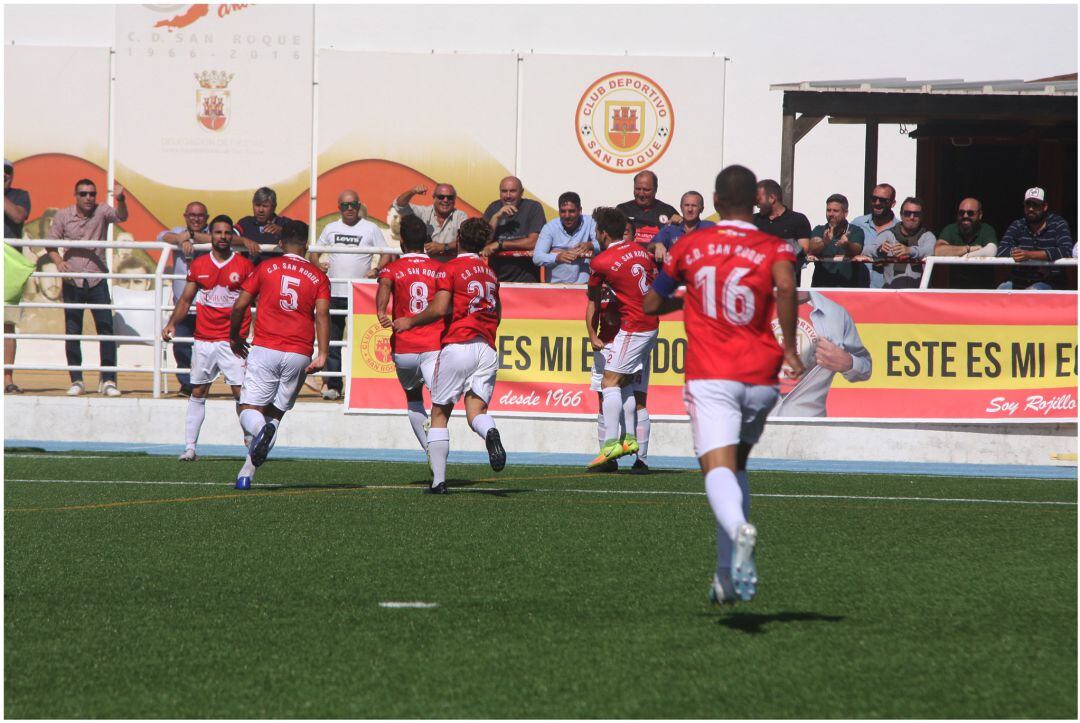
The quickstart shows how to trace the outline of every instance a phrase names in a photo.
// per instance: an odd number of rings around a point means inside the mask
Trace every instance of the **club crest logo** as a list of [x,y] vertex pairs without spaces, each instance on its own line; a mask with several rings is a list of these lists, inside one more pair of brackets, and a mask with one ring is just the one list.
[[391,330],[382,327],[379,323],[375,321],[363,333],[359,347],[362,360],[369,369],[381,375],[392,375],[395,369],[392,357],[391,340]]
[[200,87],[196,90],[196,117],[201,126],[210,131],[216,132],[224,129],[228,123],[231,105],[228,85],[235,75],[224,71],[202,71],[194,76]]
[[[800,315],[796,320],[796,351],[804,367],[808,371],[816,366],[816,350],[818,338],[818,333],[809,319]],[[786,365],[782,368],[779,378],[781,397],[786,396],[797,384],[797,380],[790,376]],[[778,318],[774,317],[771,321],[771,329],[777,342],[782,345],[783,335]]]
[[229,279],[230,283],[235,284],[239,284],[240,280],[239,272],[230,272]]
[[575,133],[581,149],[594,163],[607,170],[618,173],[635,173],[657,162],[670,145],[674,130],[674,110],[666,93],[655,81],[641,74],[629,71],[619,71],[605,76],[592,83],[581,96],[575,115]]

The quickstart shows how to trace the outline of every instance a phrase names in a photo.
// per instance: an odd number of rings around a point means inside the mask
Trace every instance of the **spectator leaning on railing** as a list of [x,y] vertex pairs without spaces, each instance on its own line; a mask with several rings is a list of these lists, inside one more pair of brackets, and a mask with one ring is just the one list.
[[[333,246],[343,248],[386,248],[386,240],[380,228],[373,223],[361,217],[361,202],[357,191],[348,189],[341,192],[338,198],[339,219],[328,224],[318,238],[316,246]],[[331,310],[347,310],[352,283],[332,279],[376,278],[378,272],[392,257],[381,257],[377,254],[329,253],[327,273],[331,280]],[[339,377],[326,377],[321,393],[324,399],[333,400],[339,399],[343,391],[343,379]],[[343,340],[347,316],[331,314],[330,319],[330,342]],[[332,346],[328,349],[326,372],[341,372],[341,346]],[[309,260],[313,263],[318,263],[318,253],[309,253]]]
[[[974,198],[964,198],[959,205],[957,213],[957,221],[944,227],[940,233],[934,249],[934,256],[961,257],[995,256],[997,247],[997,235],[992,227],[982,222],[983,212],[981,201]],[[992,288],[992,269],[983,267],[951,266],[948,269],[948,280],[950,288]]]
[[876,259],[886,262],[883,270],[884,288],[915,288],[919,286],[922,274],[922,265],[912,265],[910,261],[919,261],[933,254],[936,239],[934,234],[922,226],[924,203],[917,197],[907,197],[901,206],[901,223],[880,234],[878,239],[880,243],[876,252]]
[[[480,255],[488,259],[500,282],[536,282],[540,280],[538,267],[533,264],[532,253],[546,220],[543,208],[539,202],[523,197],[523,185],[519,178],[510,176],[502,179],[499,185],[500,198],[490,204],[485,211],[483,217],[489,224],[492,230],[492,241],[485,246]],[[508,254],[504,252],[530,252],[527,254]]]
[[666,256],[668,250],[683,236],[688,233],[713,226],[714,222],[700,219],[704,208],[704,198],[698,191],[687,191],[681,198],[680,203],[681,221],[666,225],[654,236],[649,247],[658,263],[662,263]]
[[681,218],[674,207],[656,198],[658,187],[658,176],[653,172],[645,169],[633,177],[633,199],[617,205],[616,209],[623,213],[634,228],[634,241],[644,245],[650,244],[658,233],[669,224],[682,222]]
[[817,258],[811,286],[818,287],[866,288],[869,280],[865,267],[860,264],[851,263],[852,259],[863,252],[864,236],[861,228],[848,223],[847,218],[849,206],[848,198],[841,194],[833,194],[826,199],[826,224],[818,226],[811,230],[808,255]]
[[[1012,222],[1002,237],[997,252],[997,257],[1010,257],[1018,262],[1034,260],[1051,262],[1072,256],[1074,243],[1067,223],[1060,215],[1049,212],[1045,189],[1035,187],[1027,190],[1024,197],[1024,218]],[[1030,289],[1045,290],[1061,286],[1064,275],[1060,270],[1045,267],[1017,266],[1012,269],[1011,278],[998,287],[1004,289]]]
[[246,249],[254,265],[259,265],[263,259],[273,256],[280,256],[282,252],[278,250],[267,252],[260,252],[259,244],[278,245],[283,227],[290,219],[276,214],[277,196],[273,188],[261,187],[254,192],[252,203],[252,215],[241,218],[236,222],[235,230],[239,241]]
[[533,254],[533,263],[538,267],[543,266],[547,271],[547,278],[550,283],[587,283],[589,275],[589,258],[595,253],[599,253],[599,246],[595,238],[595,225],[590,215],[582,213],[580,196],[576,192],[568,191],[560,195],[558,202],[559,217],[546,223],[541,230]]
[[[8,239],[22,239],[23,225],[30,214],[31,204],[29,193],[22,189],[13,188],[14,167],[10,160],[4,159],[4,237]],[[21,320],[22,309],[5,309],[4,334],[13,334]],[[4,361],[5,365],[14,364],[16,350],[16,340],[4,338]],[[4,394],[22,394],[21,389],[14,383],[12,370],[4,369]],[[15,249],[21,253],[23,248],[16,245]]]
[[[871,192],[871,213],[857,217],[850,224],[863,230],[864,242],[863,252],[858,258],[869,262],[875,257],[880,241],[880,235],[900,223],[893,211],[896,201],[896,189],[888,183],[880,183]],[[869,271],[871,288],[881,288],[885,280],[881,270],[874,268]]]
[[426,185],[418,185],[401,193],[394,201],[392,207],[400,216],[415,215],[425,223],[430,240],[425,247],[425,252],[432,258],[439,261],[448,261],[457,255],[457,239],[460,226],[468,217],[463,211],[456,209],[456,190],[451,184],[438,183],[432,192],[433,204],[429,206],[413,204],[409,201],[415,196],[425,194],[428,190]]
[[[211,243],[211,237],[207,226],[208,212],[206,205],[195,200],[186,206],[183,216],[185,225],[174,227],[159,234],[156,240],[174,245],[179,252],[171,254],[173,261],[173,274],[187,276],[190,261],[197,255],[202,255],[208,252],[194,252],[193,244]],[[179,368],[191,368],[192,344],[188,342],[179,343],[173,342],[172,346],[173,356]],[[175,323],[175,336],[186,337],[193,337],[196,324],[196,316],[193,307],[189,313]],[[179,395],[186,397],[191,396],[192,388],[189,373],[177,373],[177,379],[180,386]],[[183,279],[172,279],[171,284],[174,305],[179,301],[184,291],[186,283]]]
[[[82,179],[75,184],[75,204],[56,211],[48,236],[49,240],[105,240],[108,224],[125,221],[128,217],[125,194],[118,184],[115,191],[116,208],[97,203],[97,190],[94,181]],[[103,273],[108,272],[104,249],[64,249],[56,248],[48,252],[58,270],[65,273]],[[64,278],[62,285],[62,298],[64,303],[111,304],[108,282],[100,278]],[[113,313],[111,309],[93,309],[91,312],[98,336],[109,336],[113,334]],[[84,309],[64,309],[66,335],[82,335]],[[99,393],[109,396],[120,396],[115,371],[103,371],[100,375]],[[100,365],[116,367],[117,349],[115,342],[100,341]],[[76,339],[68,339],[65,344],[67,365],[82,366],[81,342]],[[69,371],[72,384],[67,394],[74,397],[85,393],[82,370]]]

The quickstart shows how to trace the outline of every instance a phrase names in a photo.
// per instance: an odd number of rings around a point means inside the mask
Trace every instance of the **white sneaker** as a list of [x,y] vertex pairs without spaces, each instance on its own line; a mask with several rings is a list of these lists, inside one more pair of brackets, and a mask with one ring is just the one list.
[[755,595],[758,582],[754,557],[757,533],[755,525],[748,523],[744,523],[738,527],[733,543],[731,572],[731,581],[736,596],[743,601],[751,601]]
[[178,458],[179,461],[194,461],[198,459],[196,452],[194,448],[187,448]]
[[108,381],[104,381],[99,384],[98,392],[109,397],[117,397],[121,396],[121,392],[118,388],[116,382],[110,380]]
[[85,384],[81,381],[75,381],[68,390],[67,393],[68,396],[79,396],[85,394]]
[[321,390],[322,398],[326,400],[331,400],[331,401],[339,399],[341,395],[336,389],[326,387]]

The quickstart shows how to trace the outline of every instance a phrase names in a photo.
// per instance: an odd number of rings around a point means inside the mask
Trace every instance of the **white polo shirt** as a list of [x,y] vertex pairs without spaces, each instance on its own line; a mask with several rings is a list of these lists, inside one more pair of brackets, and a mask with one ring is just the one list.
[[[366,219],[361,219],[352,227],[339,220],[327,224],[318,239],[317,245],[326,246],[369,247],[373,248],[386,247],[385,238],[380,228]],[[329,253],[329,265],[327,275],[333,278],[364,278],[377,260],[378,254],[361,254]],[[331,296],[348,298],[351,282],[341,281],[331,281]]]

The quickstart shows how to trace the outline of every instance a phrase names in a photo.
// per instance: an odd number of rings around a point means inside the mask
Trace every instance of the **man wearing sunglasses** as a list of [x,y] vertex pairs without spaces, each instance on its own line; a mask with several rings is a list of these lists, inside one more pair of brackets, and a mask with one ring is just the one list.
[[[934,256],[993,256],[996,252],[997,235],[993,228],[987,224],[982,223],[983,211],[981,202],[974,198],[965,198],[959,204],[956,222],[948,225],[942,230],[936,243],[934,252]],[[993,276],[993,269],[961,266],[948,266],[948,282],[950,288],[963,288],[967,289],[992,288]]]
[[444,262],[456,257],[458,251],[457,242],[458,232],[462,223],[468,218],[463,211],[456,209],[456,190],[451,184],[441,183],[435,186],[433,192],[433,206],[417,205],[410,202],[414,196],[427,194],[428,189],[427,185],[421,184],[402,192],[395,200],[392,206],[399,216],[415,215],[425,223],[430,240],[425,246],[425,252],[433,259]]
[[[1012,222],[1003,235],[997,251],[997,257],[1011,257],[1015,262],[1030,261],[1055,261],[1061,258],[1072,258],[1074,241],[1067,223],[1060,215],[1049,212],[1049,205],[1046,200],[1046,191],[1042,188],[1034,187],[1027,190],[1024,197],[1024,218]],[[1014,266],[1010,278],[998,288],[1007,289],[1049,290],[1055,288],[1062,288],[1065,280],[1062,271],[1040,266]]]
[[[874,187],[871,194],[871,213],[860,216],[851,221],[851,225],[861,229],[864,237],[864,244],[862,254],[854,258],[859,261],[871,261],[875,256],[880,244],[879,235],[899,224],[899,220],[893,211],[896,201],[896,189],[886,182]],[[881,288],[885,282],[882,270],[870,268],[870,279],[869,286],[873,288]]]
[[883,268],[884,288],[918,288],[921,279],[922,267],[908,262],[921,260],[932,254],[936,243],[936,236],[923,226],[923,201],[917,197],[907,197],[901,206],[900,223],[880,234],[878,238],[879,244],[874,255],[876,259],[890,261]]
[[[316,245],[355,249],[362,248],[381,248],[387,245],[382,231],[373,223],[361,217],[362,204],[356,191],[348,189],[341,192],[338,198],[339,220],[331,222],[325,227],[319,237]],[[378,258],[378,254],[356,253],[332,253],[327,253],[328,259],[327,273],[331,280],[331,310],[347,310],[352,284],[348,279],[374,278],[380,268],[390,260],[390,256]],[[336,400],[340,398],[343,390],[343,379],[339,377],[325,377],[325,384],[321,391],[323,399]],[[330,341],[342,341],[348,316],[330,314]],[[332,372],[341,372],[341,346],[331,346],[328,351],[326,370]],[[318,263],[319,253],[309,253],[309,261]]]
[[[58,210],[54,217],[48,236],[49,240],[106,240],[108,224],[127,221],[128,216],[125,195],[121,186],[117,185],[115,191],[116,208],[98,202],[96,184],[89,179],[80,179],[75,185],[75,204]],[[108,273],[105,249],[68,249],[54,248],[48,253],[59,271],[66,273]],[[64,278],[62,285],[62,299],[64,303],[111,304],[108,281],[101,278]],[[91,312],[98,336],[111,336],[113,332],[112,309],[93,309]],[[64,309],[66,335],[82,335],[84,309]],[[120,396],[115,371],[102,371],[100,375],[99,393],[112,397]],[[115,367],[117,362],[116,342],[100,341],[100,362],[102,366]],[[65,342],[66,359],[69,366],[82,366],[81,342],[75,338]],[[67,393],[70,397],[85,394],[82,370],[69,371],[72,384]]]

